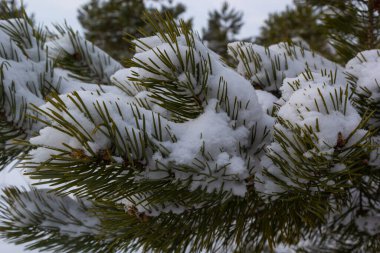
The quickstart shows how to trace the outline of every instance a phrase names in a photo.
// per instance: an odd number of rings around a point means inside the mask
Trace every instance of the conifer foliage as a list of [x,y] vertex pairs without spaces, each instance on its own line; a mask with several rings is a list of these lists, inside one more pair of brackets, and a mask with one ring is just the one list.
[[[152,32],[150,28],[142,19],[144,12],[154,10],[149,6],[155,2],[160,2],[160,12],[169,14],[173,17],[177,18],[187,9],[182,3],[173,4],[171,0],[111,0],[91,0],[83,5],[78,14],[78,18],[85,31],[85,37],[102,49],[107,51],[114,58],[121,60],[125,58],[130,58],[133,54],[132,45],[128,43],[126,38],[129,36],[138,36],[143,29],[148,34]],[[191,19],[187,23],[191,25]]]
[[320,8],[316,8],[306,1],[294,0],[292,6],[287,6],[284,11],[277,13],[271,13],[268,18],[264,21],[264,25],[261,27],[259,36],[255,37],[255,43],[266,46],[269,46],[273,44],[286,41],[290,41],[302,43],[304,41],[309,44],[311,49],[329,58],[336,57],[332,53],[329,44],[328,36],[329,34],[328,29],[326,29],[321,21],[322,12]]
[[[249,252],[274,251],[279,244],[305,251],[338,251],[379,252],[380,220],[380,171],[378,123],[379,119],[379,80],[380,53],[377,49],[361,52],[342,67],[298,45],[283,43],[265,47],[246,42],[236,42],[229,45],[229,53],[238,64],[235,69],[230,68],[191,31],[185,22],[178,23],[157,15],[147,15],[146,20],[156,35],[133,40],[137,52],[124,67],[90,42],[86,41],[68,27],[57,26],[55,33],[33,28],[24,18],[0,21],[1,64],[0,81],[0,137],[1,169],[16,159],[20,162],[15,169],[23,169],[37,185],[28,189],[9,188],[4,190],[0,210],[0,236],[13,242],[25,244],[28,248],[61,252],[134,252],[138,250],[158,252]],[[49,186],[50,190],[42,189],[40,185]]]
[[14,0],[1,0],[0,3],[0,13],[1,19],[16,18],[14,17],[21,18],[28,18],[32,23],[33,21],[33,15],[31,14],[27,15],[29,16],[27,17],[24,15],[25,11],[25,5],[21,5],[20,7],[20,1]]
[[203,29],[203,35],[202,39],[207,42],[207,46],[215,52],[224,57],[228,60],[227,47],[228,43],[236,41],[235,37],[240,31],[243,25],[243,13],[235,10],[229,6],[228,2],[224,2],[222,6],[221,10],[216,10],[209,12],[208,23],[207,29]]
[[346,62],[350,59],[355,56],[358,51],[367,50],[380,47],[380,2],[377,0],[367,0],[335,1],[325,0],[320,1],[312,0],[303,0],[306,4],[310,4],[320,9],[322,24],[328,31],[331,42],[343,62]]
[[379,48],[380,42],[380,1],[376,0],[348,0],[344,1],[336,0],[294,0],[293,5],[288,7],[284,12],[271,14],[261,29],[261,33],[256,39],[256,43],[265,45],[292,40],[299,41],[299,39],[306,41],[310,46],[314,50],[321,53],[329,59],[333,59],[342,64],[346,63],[358,53],[358,52],[375,48]]

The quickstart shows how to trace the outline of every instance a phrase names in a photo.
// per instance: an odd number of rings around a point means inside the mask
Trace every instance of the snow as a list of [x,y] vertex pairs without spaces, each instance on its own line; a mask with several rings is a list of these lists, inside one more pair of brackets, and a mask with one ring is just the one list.
[[[54,210],[49,217],[44,220],[40,220],[43,227],[59,227],[62,233],[72,236],[82,235],[88,233],[96,233],[96,227],[98,226],[99,222],[98,218],[86,216],[75,201],[70,197],[63,197],[57,198],[55,195],[53,200],[52,196],[48,196],[47,191],[49,190],[39,190],[40,197],[30,199],[29,197],[20,197],[24,200],[25,206],[11,206],[10,208],[16,216],[21,216],[22,223],[16,225],[19,226],[28,225],[27,217],[34,217],[27,214],[27,213],[40,211],[44,208],[45,212],[48,211]],[[0,189],[3,190],[9,187],[15,187],[22,189],[31,190],[31,184],[36,183],[22,174],[26,171],[16,167],[15,168],[13,163],[0,172]],[[19,245],[11,244],[4,240],[0,240],[0,245],[2,252],[17,253],[36,253],[41,251],[35,250],[29,250],[25,249],[25,245]],[[52,206],[51,204],[58,199],[61,200],[63,204],[59,204],[56,201],[57,206]],[[70,212],[72,216],[63,214],[62,209]],[[54,223],[53,215],[55,218],[59,217],[59,223]],[[79,219],[82,224],[78,225],[77,223]],[[49,202],[50,206],[45,205]],[[70,217],[75,217],[75,219],[71,219]]]
[[0,28],[3,32],[0,36],[3,38],[0,40],[4,40],[5,36],[17,43],[22,44],[25,50],[24,51],[27,57],[28,58],[36,62],[44,60],[44,56],[43,50],[41,46],[33,35],[33,29],[27,21],[28,20],[16,19],[10,19],[6,20],[0,20]]
[[[197,159],[207,164],[202,170],[195,174],[186,172],[176,171],[176,178],[185,181],[192,176],[191,188],[195,189],[199,187],[206,188],[209,192],[220,189],[224,183],[224,190],[231,190],[236,195],[244,196],[246,189],[245,184],[243,180],[249,176],[247,165],[244,159],[239,155],[239,145],[246,146],[249,135],[248,129],[242,126],[235,129],[231,127],[231,120],[226,113],[218,113],[214,110],[217,101],[209,101],[209,105],[205,108],[205,112],[201,116],[194,120],[172,127],[174,134],[178,137],[178,141],[167,146],[170,151],[169,158],[160,160],[166,164],[172,163],[180,165],[186,165],[194,163]],[[225,181],[234,181],[237,180],[236,184],[229,184]],[[206,161],[205,156],[209,157],[211,161]],[[219,178],[223,180],[215,180]]]
[[[32,158],[31,162],[40,162],[47,161],[53,155],[74,150],[83,150],[87,156],[91,156],[103,150],[107,150],[112,143],[124,148],[124,152],[127,152],[128,147],[135,147],[134,158],[138,159],[142,158],[141,147],[136,147],[136,143],[129,137],[136,134],[143,138],[140,129],[144,123],[135,120],[134,115],[138,111],[148,123],[145,130],[153,135],[153,126],[154,116],[151,112],[141,108],[139,109],[131,103],[132,97],[118,96],[111,93],[96,93],[89,91],[79,91],[74,95],[61,95],[60,100],[68,110],[63,112],[52,103],[48,103],[40,108],[51,113],[46,118],[52,125],[44,128],[40,130],[39,135],[30,139],[31,143],[40,147],[30,152]],[[70,132],[62,131],[61,125],[57,122],[57,118],[53,116],[55,112],[61,114],[60,121],[75,127]],[[121,135],[116,138],[110,138],[114,133],[110,132],[105,126],[99,126],[102,124],[113,125],[118,128]],[[79,105],[79,96],[84,105],[91,105],[86,107],[86,110]],[[105,123],[103,113],[107,112],[110,115]],[[85,144],[81,143],[86,140]],[[76,129],[80,129],[79,133]],[[104,134],[108,132],[108,135]]]
[[[203,114],[195,119],[179,124],[169,124],[177,140],[175,143],[167,142],[163,144],[170,153],[165,159],[161,154],[155,153],[152,157],[166,165],[174,164],[176,166],[191,166],[195,169],[196,173],[181,169],[174,169],[176,179],[184,182],[192,178],[190,189],[194,190],[200,187],[210,192],[217,190],[231,191],[236,195],[243,196],[246,191],[244,180],[249,174],[246,158],[243,158],[239,152],[239,147],[246,146],[254,151],[258,149],[258,143],[247,143],[253,128],[257,126],[264,128],[273,124],[272,119],[264,114],[254,90],[251,84],[231,69],[227,67],[219,60],[219,56],[209,50],[195,38],[190,39],[190,43],[182,36],[177,37],[173,42],[179,45],[174,47],[168,43],[166,39],[156,36],[136,41],[140,48],[133,59],[145,67],[130,69],[134,77],[141,80],[155,78],[164,82],[169,81],[166,76],[170,76],[179,83],[189,83],[189,90],[179,91],[187,94],[198,93],[201,87],[198,80],[202,80],[206,76],[195,76],[191,71],[192,66],[203,64],[208,67],[206,101]],[[150,161],[149,172],[145,174],[145,178],[156,178],[160,174],[163,178],[166,173],[156,173],[154,167],[155,161]],[[131,87],[128,81],[128,77],[121,78],[119,71],[114,77],[127,88]],[[182,60],[189,56],[193,57],[190,66],[184,68]],[[234,107],[240,104],[239,113],[235,115],[229,109]],[[221,98],[221,80],[226,92]],[[163,61],[163,56],[170,61],[170,65]],[[200,168],[194,167],[197,163],[202,164]],[[160,110],[154,111],[167,115]],[[130,71],[123,71],[128,75]],[[135,93],[132,87],[131,94]],[[176,71],[172,73],[174,66]]]
[[359,230],[367,233],[372,236],[374,236],[380,233],[380,214],[376,213],[372,213],[371,216],[361,217],[359,217],[355,219],[355,223],[357,227]]
[[[60,77],[60,90],[63,94],[39,108],[46,113],[40,115],[48,124],[40,130],[38,135],[30,139],[30,143],[37,146],[29,154],[31,158],[28,162],[32,164],[55,161],[54,157],[58,155],[70,156],[77,152],[89,158],[113,146],[118,147],[113,156],[113,162],[121,163],[126,156],[147,165],[146,170],[136,176],[136,180],[156,180],[167,177],[171,171],[175,180],[189,186],[189,190],[203,189],[208,192],[223,191],[243,197],[247,191],[246,180],[252,171],[251,164],[257,159],[253,154],[257,154],[269,139],[270,135],[266,134],[275,122],[266,112],[273,109],[274,96],[264,91],[256,92],[248,81],[221,62],[219,56],[208,49],[194,37],[189,42],[182,35],[175,38],[176,48],[169,44],[165,38],[152,37],[142,40],[144,45],[132,59],[140,64],[128,69],[120,69],[110,77],[116,88],[104,86],[94,91],[94,86],[76,81],[64,70],[54,69],[54,73]],[[183,95],[201,94],[203,112],[194,119],[183,122],[177,122],[172,119],[172,114],[163,106],[156,104],[151,89],[138,87],[135,81],[153,78],[165,82],[175,82],[183,87],[178,92]],[[157,215],[161,212],[183,212],[187,207],[180,208],[172,203],[166,203],[161,206],[137,206],[138,210],[145,210],[151,215]],[[60,48],[66,48],[66,52],[72,53],[74,46],[67,45],[71,40],[64,36],[48,45],[52,48],[50,57],[58,57],[54,45],[60,44]],[[192,56],[189,67],[183,64],[182,60]],[[139,140],[144,140],[154,146],[143,146]],[[200,65],[206,72],[194,72]],[[207,80],[205,89],[202,83],[203,79]],[[140,106],[143,99],[148,106]],[[256,138],[256,134],[268,136]],[[76,92],[73,83],[78,83]],[[244,148],[249,155],[242,152]],[[161,92],[167,91],[162,87]]]
[[[1,171],[0,172],[0,188],[1,190],[7,187],[21,187],[28,188],[29,186],[29,179],[22,175],[22,171],[19,169],[12,168],[14,164],[11,164],[11,165],[5,168]],[[0,241],[0,247],[2,252],[9,253],[35,253],[40,252],[37,250],[27,250],[25,249],[25,245],[16,245],[12,244],[2,239]]]
[[88,201],[83,200],[79,201],[73,199],[69,196],[59,196],[49,193],[49,189],[38,189],[20,193],[18,196],[20,202],[15,202],[14,205],[8,208],[9,211],[16,220],[14,223],[17,227],[22,228],[30,227],[31,224],[37,224],[42,229],[57,228],[60,230],[60,234],[69,236],[70,237],[75,237],[87,235],[95,235],[99,233],[100,220],[96,217],[86,213],[86,210],[91,208],[92,204]]
[[256,94],[258,98],[258,102],[261,106],[263,111],[269,113],[267,114],[271,115],[271,112],[274,110],[275,104],[276,103],[278,99],[272,94],[268,92],[261,90],[256,90]]
[[274,44],[267,48],[247,42],[235,42],[228,45],[230,55],[238,61],[237,71],[243,76],[250,80],[252,84],[268,91],[275,91],[282,87],[284,78],[293,78],[308,70],[315,72],[325,71],[328,72],[332,72],[341,71],[341,67],[317,54],[295,44],[284,43]]
[[[380,232],[380,205],[379,201],[370,200],[365,196],[362,195],[358,189],[354,188],[350,190],[351,200],[351,207],[344,207],[341,211],[333,213],[330,218],[330,222],[335,222],[340,225],[344,226],[353,225],[357,228],[359,232],[369,236],[377,236]],[[378,189],[374,182],[367,184],[367,188]],[[370,180],[368,177],[363,179],[368,183]]]
[[[123,147],[114,153],[116,162],[128,156],[147,164],[146,171],[136,176],[136,180],[155,180],[168,176],[169,171],[174,172],[175,180],[185,183],[190,180],[189,189],[194,190],[201,188],[210,192],[223,190],[239,196],[244,196],[247,190],[245,179],[249,177],[250,171],[249,160],[254,160],[254,157],[246,157],[240,148],[246,148],[252,155],[265,143],[264,139],[254,138],[253,132],[263,132],[271,127],[275,121],[266,114],[267,109],[272,108],[274,99],[269,93],[260,93],[262,106],[250,83],[220,61],[219,57],[194,38],[190,44],[182,35],[177,39],[178,47],[173,47],[163,39],[152,38],[144,39],[145,48],[135,55],[133,60],[140,63],[140,67],[119,70],[110,78],[120,89],[118,93],[113,90],[91,91],[78,91],[72,94],[62,94],[57,98],[39,108],[48,113],[44,116],[49,125],[41,129],[38,135],[29,141],[38,147],[31,151],[31,163],[47,162],[57,154],[72,154],[72,151],[83,151],[84,155],[90,157],[102,150],[106,150],[112,146]],[[143,80],[159,77],[161,81],[172,82],[172,78],[185,87],[179,93],[188,95],[201,92],[200,79],[207,78],[207,91],[204,96],[203,112],[197,118],[183,122],[174,122],[165,108],[156,104],[149,110],[140,106],[139,101],[144,98],[149,105],[155,101],[150,98],[151,91],[147,89],[138,89],[133,80]],[[194,56],[191,64],[204,64],[209,69],[206,77],[195,76],[190,67],[185,67],[181,61],[189,54]],[[144,147],[131,136],[137,136],[137,140],[147,139],[160,149]],[[74,130],[62,131],[63,124],[72,126]],[[165,52],[165,57],[171,60],[170,66],[162,58],[161,52]],[[160,211],[172,211],[175,209],[168,209],[169,203]],[[221,80],[223,80],[223,96],[221,96]],[[117,136],[109,129],[117,129]],[[167,173],[163,172],[162,165],[166,166]],[[171,73],[173,65],[177,72]],[[102,116],[102,112],[107,112],[107,117]],[[157,128],[167,130],[157,132]],[[158,160],[161,166],[156,166]],[[170,73],[170,78],[165,73]],[[78,106],[81,102],[84,106]],[[145,156],[151,153],[151,157]]]
[[376,136],[371,139],[372,143],[372,144],[375,148],[372,151],[370,155],[369,164],[378,168],[380,168],[379,166],[380,164],[380,136]]
[[68,34],[64,34],[63,36],[54,40],[49,41],[45,43],[45,47],[49,50],[49,53],[50,57],[54,58],[58,58],[64,52],[70,55],[74,55],[76,51],[72,42],[71,38]]
[[[328,157],[334,153],[339,137],[346,140],[345,147],[349,147],[360,141],[365,135],[367,131],[363,129],[356,130],[361,122],[362,118],[349,100],[349,94],[347,87],[345,91],[341,85],[332,86],[326,82],[325,77],[312,73],[310,74],[314,77],[312,83],[299,77],[298,78],[300,88],[292,92],[284,92],[285,97],[282,101],[286,101],[279,109],[277,116],[289,124],[293,127],[299,127],[306,130],[302,134],[306,134],[308,129],[312,129],[315,134],[311,137],[314,144],[313,148],[309,150],[303,150],[305,158],[313,154],[318,154]],[[293,147],[284,148],[280,143],[275,141],[267,147],[268,154],[275,155],[287,160],[289,164],[293,164],[292,159],[297,157],[297,154]],[[274,164],[270,158],[265,157],[262,162],[262,166],[273,175],[284,180],[285,184],[296,186],[292,180],[286,176],[278,166]],[[267,194],[275,194],[286,190],[274,183],[269,178],[263,177],[258,173],[259,177],[262,182],[257,184],[258,188],[263,192]],[[284,134],[293,143],[297,143],[296,138],[297,134],[289,127],[283,123],[277,123],[274,127],[278,133]],[[340,164],[331,169],[336,172],[344,165]]]
[[90,68],[91,72],[98,77],[98,82],[102,84],[108,83],[111,76],[118,70],[122,69],[122,65],[96,46],[83,38],[78,34],[68,28],[67,27],[67,31],[63,32],[55,39],[48,42],[44,45],[49,57],[53,59],[58,59],[67,55],[71,56],[76,57]]
[[332,72],[320,73],[312,72],[302,73],[295,77],[288,77],[283,80],[283,84],[280,88],[281,94],[281,100],[288,101],[292,94],[296,91],[302,89],[312,88],[314,86],[319,84],[323,84],[329,86],[340,87],[343,89],[345,89],[347,81],[346,81],[342,71],[338,71],[336,72]]
[[367,94],[368,92],[368,99],[379,101],[380,99],[380,83],[379,85],[380,77],[380,63],[379,57],[380,51],[376,50],[370,50],[368,51],[364,51],[359,54],[354,58],[347,63],[346,68],[347,72],[357,78],[356,82],[357,86],[357,92]]
[[[380,62],[379,58],[380,52],[379,50],[368,50],[360,53],[354,58],[347,63],[346,68],[346,73],[351,80],[349,80],[356,92],[354,100],[366,99],[364,102],[374,108],[367,108],[368,109],[375,109],[380,100],[380,83],[379,85],[380,77]],[[378,119],[376,119],[376,114],[375,117],[370,120],[370,124],[375,127],[379,127],[380,123]],[[366,108],[362,108],[365,110]]]
[[294,92],[287,103],[281,107],[277,116],[282,118],[300,126],[312,126],[318,138],[320,151],[323,150],[323,146],[330,147],[335,146],[337,137],[339,132],[346,137],[359,125],[361,118],[359,114],[349,102],[345,105],[346,98],[341,99],[331,99],[331,97],[345,92],[340,88],[333,87],[320,84],[307,89],[301,89]]

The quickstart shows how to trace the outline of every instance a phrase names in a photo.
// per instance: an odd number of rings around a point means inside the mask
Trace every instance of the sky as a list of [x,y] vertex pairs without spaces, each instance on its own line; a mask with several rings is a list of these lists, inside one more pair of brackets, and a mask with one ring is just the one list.
[[[46,25],[53,23],[63,23],[65,19],[74,29],[82,31],[81,27],[77,19],[77,9],[81,6],[91,0],[22,0],[27,7],[27,10],[34,13],[38,23],[43,23]],[[254,37],[258,35],[263,21],[267,18],[269,13],[284,10],[286,6],[291,4],[293,0],[229,0],[228,3],[237,10],[243,11],[244,15],[244,25],[238,38]],[[216,9],[220,9],[224,0],[174,0],[174,3],[181,2],[187,6],[187,10],[184,17],[194,17],[194,27],[196,31],[201,32],[202,27],[206,27],[207,23],[208,11]]]
[[[79,7],[90,0],[22,0],[27,7],[27,11],[34,13],[37,22],[49,26],[53,23],[57,23],[61,24],[65,21],[76,30],[82,31],[81,27],[77,19],[77,11]],[[291,4],[293,0],[229,0],[228,3],[237,10],[243,11],[244,15],[244,25],[239,36],[240,38],[253,37],[258,35],[263,21],[267,18],[269,13],[284,10],[286,6]],[[192,17],[195,31],[201,32],[202,27],[206,27],[207,23],[208,12],[212,10],[221,8],[223,0],[183,0],[178,2],[184,3],[187,7],[185,18]],[[1,252],[18,253],[32,253],[32,251],[24,251],[22,246],[16,246],[9,244],[0,241]],[[15,183],[15,178],[19,178],[16,181],[22,181],[21,175],[10,174],[6,175],[0,173],[0,178],[4,179],[0,183],[0,188],[5,186],[5,181]]]

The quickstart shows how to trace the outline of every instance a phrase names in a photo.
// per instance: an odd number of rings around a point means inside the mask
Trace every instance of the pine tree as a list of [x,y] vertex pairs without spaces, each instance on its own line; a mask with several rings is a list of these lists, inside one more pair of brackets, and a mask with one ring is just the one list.
[[146,252],[251,252],[274,251],[279,244],[306,252],[378,252],[380,248],[380,137],[378,132],[380,105],[379,73],[372,70],[380,67],[380,52],[376,49],[360,52],[343,67],[301,46],[285,42],[266,47],[246,42],[229,43],[229,53],[238,63],[236,70],[227,66],[216,53],[206,47],[185,23],[163,18],[156,14],[145,17],[156,35],[134,40],[136,52],[125,68],[99,48],[82,38],[67,26],[57,26],[55,33],[33,28],[26,20],[18,19],[0,21],[0,133],[1,169],[17,159],[19,165],[13,169],[25,169],[27,175],[40,185],[50,186],[48,190],[35,186],[28,189],[6,188],[0,204],[0,236],[16,243],[26,244],[28,248],[61,252],[135,252],[139,249]]
[[349,0],[345,1],[335,0],[294,0],[294,7],[288,7],[284,12],[271,14],[267,20],[261,30],[261,34],[256,38],[256,43],[268,46],[283,41],[289,41],[300,38],[308,43],[313,50],[321,53],[328,58],[333,59],[343,64],[353,58],[358,52],[375,48],[379,48],[380,42],[380,2],[377,0]]
[[[85,38],[94,43],[102,49],[106,51],[113,57],[120,60],[131,57],[133,54],[132,45],[128,43],[126,37],[130,36],[134,37],[141,34],[141,30],[145,30],[145,34],[149,34],[152,32],[149,26],[146,25],[142,18],[144,12],[153,11],[146,4],[144,0],[110,0],[104,1],[96,0],[92,0],[83,6],[79,11],[78,19],[85,30]],[[169,0],[167,5],[165,1],[161,1],[161,12],[166,13],[175,18],[179,17],[186,9],[184,5],[179,3],[180,4],[173,5],[171,0]],[[191,20],[189,20],[187,24],[191,25]]]
[[341,61],[346,62],[355,56],[358,50],[362,51],[380,47],[380,2],[377,0],[360,0],[340,1],[336,0],[330,1],[303,0],[308,4],[313,6],[319,8],[321,15],[321,20],[323,25],[328,31],[331,43],[336,50],[341,59]]
[[243,24],[242,17],[243,19],[243,13],[230,8],[227,2],[224,2],[220,11],[216,10],[209,12],[208,23],[207,29],[203,29],[203,35],[202,39],[207,42],[207,46],[215,52],[225,58],[228,58],[227,49],[228,43],[236,41],[235,35],[238,35]]
[[329,58],[333,56],[329,43],[328,37],[329,31],[325,28],[320,21],[321,15],[320,9],[317,9],[304,1],[294,1],[293,6],[287,6],[285,10],[279,13],[273,13],[265,20],[265,24],[261,28],[260,35],[255,38],[255,43],[266,46],[270,46],[270,45],[285,41],[290,42],[292,41],[296,43],[304,41],[309,45],[312,50],[316,51]]

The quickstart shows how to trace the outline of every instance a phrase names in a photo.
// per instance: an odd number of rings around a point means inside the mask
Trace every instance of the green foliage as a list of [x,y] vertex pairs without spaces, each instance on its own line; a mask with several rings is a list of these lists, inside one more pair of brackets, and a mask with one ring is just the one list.
[[[207,49],[185,21],[177,22],[156,12],[145,17],[155,36],[133,40],[138,55],[126,61],[128,69],[123,69],[119,63],[66,26],[56,28],[56,35],[31,28],[26,20],[2,21],[0,28],[9,38],[1,42],[0,56],[4,61],[0,74],[0,134],[0,148],[2,166],[18,158],[22,160],[21,166],[37,184],[51,186],[49,191],[38,188],[24,189],[7,188],[0,204],[0,236],[15,243],[26,244],[30,249],[53,250],[59,252],[195,252],[252,252],[273,251],[280,243],[305,251],[379,251],[378,230],[368,231],[357,225],[357,221],[371,221],[379,215],[380,174],[378,157],[380,152],[376,118],[379,103],[360,103],[368,97],[360,91],[354,71],[344,76],[341,67],[296,44],[282,43],[268,48],[244,42],[230,43],[229,52],[238,63],[237,72],[226,66],[215,53]],[[244,134],[235,147],[218,146],[218,150],[208,150],[208,144],[202,137],[209,129],[182,129],[202,118],[207,111],[226,119],[228,129]],[[189,162],[169,160],[184,134],[196,131],[202,143]],[[248,172],[241,176],[225,169],[232,164],[231,156],[240,157]],[[264,98],[273,100],[271,117],[266,114],[259,101]],[[236,183],[244,186],[244,194],[237,194],[225,185]],[[26,81],[17,77],[25,67],[28,73]],[[316,116],[316,121],[303,122],[305,114]],[[233,16],[237,14],[224,5],[222,13]],[[216,163],[222,155],[229,156],[225,165]],[[343,119],[358,122],[351,128],[350,124],[338,124]],[[225,137],[222,132],[207,142],[215,142]],[[234,19],[233,32],[240,29],[240,20]],[[322,133],[333,132],[332,140],[323,139]],[[332,119],[327,127],[318,119]],[[295,93],[306,98],[290,100]],[[294,110],[280,111],[285,105]],[[218,179],[222,186],[212,186]],[[27,90],[20,94],[15,87]],[[202,127],[218,127],[211,124]]]
[[294,2],[294,7],[288,7],[284,12],[271,14],[265,22],[265,26],[262,27],[261,34],[257,37],[256,42],[260,44],[268,45],[283,41],[288,41],[294,39],[300,38],[308,43],[312,49],[319,52],[328,58],[333,59],[341,63],[345,63],[354,57],[358,52],[380,47],[380,18],[379,14],[380,8],[379,0],[351,0],[347,1],[331,0],[320,1],[316,0],[299,0]]
[[320,17],[321,13],[312,6],[300,1],[295,1],[294,6],[287,6],[285,11],[278,13],[273,13],[263,22],[265,23],[261,28],[260,35],[255,38],[255,43],[266,46],[286,41],[288,42],[293,41],[294,43],[303,42],[298,40],[300,39],[308,43],[311,49],[329,58],[334,57],[329,46],[329,42],[328,37],[329,33],[320,22]]
[[115,64],[115,60],[111,58],[111,56],[100,50],[91,43],[81,38],[79,34],[66,25],[65,27],[55,26],[60,36],[66,36],[70,42],[71,48],[69,53],[67,48],[63,48],[58,42],[53,43],[51,50],[54,50],[56,55],[55,66],[70,71],[69,77],[84,82],[107,85],[110,81],[110,75],[122,67],[119,63]]
[[[203,111],[203,104],[206,97],[208,76],[212,74],[212,66],[209,57],[202,60],[201,64],[195,62],[196,51],[192,50],[187,51],[185,56],[179,52],[179,42],[176,38],[183,34],[189,47],[193,49],[195,46],[194,35],[185,22],[181,21],[177,29],[175,23],[166,23],[160,24],[157,19],[147,16],[148,22],[160,35],[165,42],[171,45],[171,49],[177,53],[177,58],[182,68],[178,69],[170,58],[167,52],[154,51],[155,56],[158,58],[156,63],[150,65],[145,63],[138,59],[133,59],[128,62],[129,67],[140,68],[154,75],[163,77],[166,83],[166,87],[172,92],[169,93],[162,89],[162,82],[157,82],[157,78],[143,78],[137,73],[129,80],[138,82],[140,86],[152,92],[151,98],[162,107],[173,113],[172,118],[175,121],[184,121],[195,118]],[[145,51],[153,48],[147,46],[141,39],[141,44],[135,48]],[[180,80],[179,76],[184,72],[186,76],[184,80]],[[157,66],[163,64],[164,68]],[[168,68],[170,71],[163,70]]]
[[[133,45],[125,38],[135,37],[139,36],[143,30],[145,34],[152,34],[152,28],[147,26],[143,19],[144,13],[155,11],[147,5],[146,1],[140,0],[110,0],[104,1],[96,0],[92,0],[83,6],[79,11],[78,18],[85,31],[85,38],[92,42],[107,52],[113,57],[120,60],[130,58],[133,54]],[[169,4],[162,3],[160,12],[171,16],[177,19],[186,9],[183,4],[172,5],[172,1],[169,0]],[[187,25],[191,25],[191,20],[189,20]],[[164,2],[167,0],[157,1]]]
[[379,47],[380,45],[380,38],[379,34],[380,25],[379,4],[377,0],[372,0],[366,1],[362,0],[340,1],[305,1],[321,9],[321,18],[323,25],[328,31],[331,43],[336,50],[342,61],[345,62],[354,57],[358,52]]
[[235,36],[239,34],[240,30],[243,25],[243,13],[230,8],[227,2],[224,2],[220,11],[216,10],[209,12],[208,23],[207,29],[203,29],[203,35],[202,39],[207,42],[207,46],[211,49],[218,54],[222,56],[226,59],[228,58],[227,49],[228,43],[235,41]]
[[322,1],[306,0],[305,2],[314,6],[320,9],[320,18],[324,27],[327,31],[333,47],[334,47],[342,62],[346,62],[354,57],[358,52],[371,49],[378,48],[380,45],[380,14],[379,16],[380,6],[378,0],[358,0],[342,1],[334,0]]
[[[20,146],[17,142],[30,136],[30,132],[35,121],[27,117],[28,103],[25,98],[21,104],[16,101],[18,100],[15,82],[7,79],[8,73],[13,71],[11,64],[5,60],[0,67],[0,134],[0,169],[2,169],[18,156],[28,149],[26,146]],[[43,77],[51,75],[48,60],[41,58],[42,45],[45,39],[45,35],[40,30],[34,29],[30,29],[30,19],[26,19],[14,21],[10,20],[3,20],[0,27],[5,33],[11,37],[13,41],[8,42],[11,50],[7,51],[4,47],[0,51],[0,57],[9,61],[21,61],[28,59],[39,61],[45,66],[39,74],[41,79],[41,83],[34,82],[33,77],[29,80],[20,80],[20,82],[26,82],[27,87],[33,95],[42,97],[50,92],[50,86]],[[33,45],[37,45],[36,52],[28,51]],[[34,63],[31,63],[28,67],[34,69]],[[24,11],[22,15],[27,15]],[[18,46],[23,49],[21,51]]]
[[30,24],[34,23],[34,16],[35,15],[31,14],[26,15],[25,9],[25,5],[21,4],[21,6],[17,0],[1,0],[0,5],[0,18],[3,19],[19,18],[28,19]]
[[[99,226],[99,222],[91,210],[92,206],[91,202],[77,199],[75,200],[69,197],[59,197],[50,193],[46,190],[21,190],[14,188],[9,188],[4,193],[0,201],[1,205],[1,214],[0,219],[4,222],[0,229],[1,238],[7,238],[16,243],[21,243],[29,245],[26,248],[31,250],[36,249],[47,251],[51,250],[73,252],[84,251],[88,252],[92,251],[94,245],[99,249],[95,252],[105,252],[109,250],[109,244],[101,240],[101,236],[96,237],[94,234],[98,233]],[[64,225],[66,226],[60,230],[58,225]],[[12,225],[18,223],[18,229]],[[17,206],[17,210],[12,208]],[[81,229],[82,233],[78,233]]]

